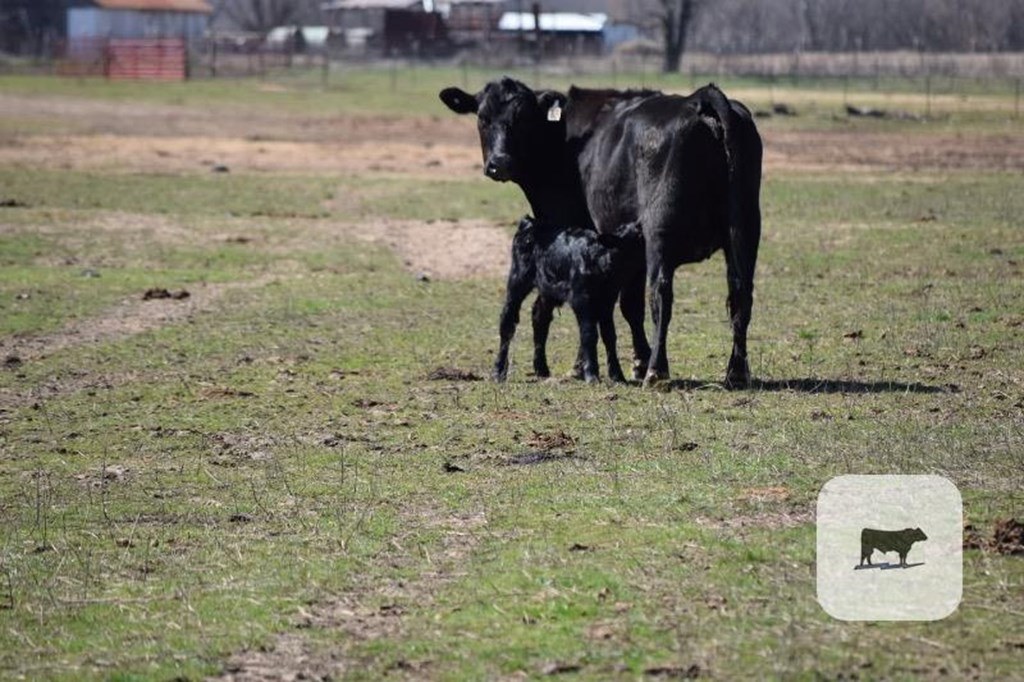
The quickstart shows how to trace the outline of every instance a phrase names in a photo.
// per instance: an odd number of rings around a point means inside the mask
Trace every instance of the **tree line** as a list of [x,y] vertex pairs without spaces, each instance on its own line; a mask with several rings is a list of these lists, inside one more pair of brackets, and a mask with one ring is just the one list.
[[[680,34],[678,22],[685,21],[685,48],[721,54],[808,51],[840,52],[906,50],[937,52],[983,52],[1024,50],[1024,0],[654,0],[659,18],[671,17],[678,23],[670,29],[663,20],[663,35],[671,38]],[[644,3],[639,1],[634,7],[642,13]]]

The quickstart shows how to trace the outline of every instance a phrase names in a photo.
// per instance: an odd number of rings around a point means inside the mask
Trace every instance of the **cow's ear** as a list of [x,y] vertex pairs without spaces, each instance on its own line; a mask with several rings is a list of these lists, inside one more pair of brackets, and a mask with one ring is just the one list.
[[476,97],[456,87],[450,87],[440,91],[439,96],[443,103],[450,109],[456,113],[462,114],[477,113],[479,105]]
[[544,111],[548,121],[557,122],[562,120],[562,112],[567,101],[565,95],[556,91],[545,90],[538,93],[537,99],[539,107],[543,113]]

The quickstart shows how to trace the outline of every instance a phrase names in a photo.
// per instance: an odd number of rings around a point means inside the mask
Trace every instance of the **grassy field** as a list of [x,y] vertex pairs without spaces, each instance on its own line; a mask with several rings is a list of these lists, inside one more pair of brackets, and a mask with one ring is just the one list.
[[[1022,558],[979,548],[965,551],[963,600],[956,614],[934,623],[851,623],[832,620],[816,603],[814,506],[818,491],[830,477],[847,473],[933,473],[949,477],[963,493],[966,520],[988,537],[996,520],[1024,516],[1024,255],[1021,123],[982,102],[924,122],[844,120],[838,92],[824,86],[784,92],[751,83],[725,84],[759,107],[784,97],[802,116],[762,121],[768,152],[823,134],[846,155],[838,162],[828,147],[769,158],[763,195],[765,221],[750,342],[753,388],[727,392],[721,385],[730,346],[722,257],[679,271],[669,353],[675,381],[661,390],[529,377],[529,324],[520,328],[508,385],[466,379],[489,375],[504,284],[500,268],[422,278],[418,254],[449,229],[507,234],[526,207],[517,190],[482,178],[472,123],[447,115],[435,91],[464,77],[459,71],[421,69],[398,74],[405,87],[392,92],[387,71],[344,73],[324,92],[312,78],[149,85],[27,78],[0,78],[0,613],[0,677],[16,679],[274,679],[302,673],[310,677],[474,679],[563,675],[585,678],[1020,678],[1024,582]],[[564,313],[553,327],[550,355],[555,374],[568,372],[576,342],[571,315]],[[210,172],[236,138],[283,157],[257,168],[239,151],[225,173]],[[388,246],[399,228],[424,237],[401,252]],[[142,300],[153,287],[189,291],[188,299]],[[112,149],[129,143],[157,152],[120,157]],[[412,161],[405,156],[423,134],[432,139]],[[210,157],[181,158],[191,139]],[[914,140],[947,148],[922,158]],[[451,247],[448,261],[471,258]]]

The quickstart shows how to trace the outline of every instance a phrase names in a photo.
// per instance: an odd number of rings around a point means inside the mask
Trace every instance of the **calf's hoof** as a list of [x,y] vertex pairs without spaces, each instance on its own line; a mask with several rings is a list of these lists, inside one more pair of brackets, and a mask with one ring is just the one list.
[[621,370],[622,369],[609,369],[609,379],[616,383],[626,383],[626,380]]
[[550,377],[550,371],[547,365],[543,365],[539,366],[535,365],[534,368],[534,375],[538,378],[545,379]]
[[502,371],[496,370],[492,372],[491,378],[495,382],[500,383],[504,383],[507,378],[507,371]]
[[633,362],[632,374],[634,380],[641,381],[645,379],[648,365],[648,359],[635,358]]

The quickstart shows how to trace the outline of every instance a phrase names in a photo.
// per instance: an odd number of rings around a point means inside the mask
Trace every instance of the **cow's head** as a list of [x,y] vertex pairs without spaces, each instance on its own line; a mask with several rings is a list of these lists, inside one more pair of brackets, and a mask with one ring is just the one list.
[[519,81],[506,77],[488,84],[479,93],[472,95],[456,87],[446,88],[439,93],[440,99],[453,111],[460,114],[476,113],[483,157],[484,174],[492,180],[522,182],[531,167],[539,163],[552,151],[552,146],[565,141],[565,124],[562,112],[566,99],[563,94],[552,91],[534,91]]

